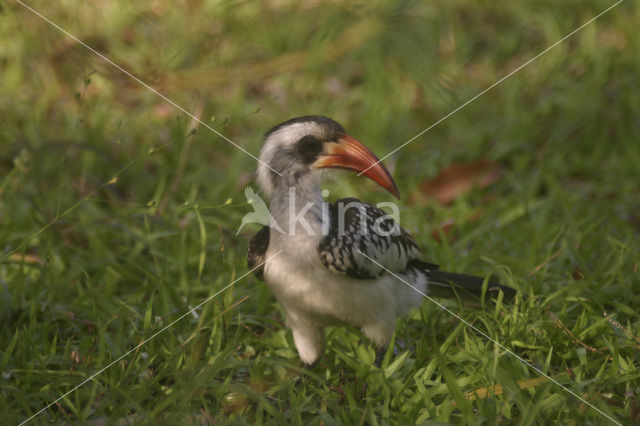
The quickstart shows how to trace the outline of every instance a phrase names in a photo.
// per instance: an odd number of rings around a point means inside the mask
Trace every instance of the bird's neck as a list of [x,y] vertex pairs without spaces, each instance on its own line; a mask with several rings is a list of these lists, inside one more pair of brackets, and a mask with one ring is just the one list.
[[291,186],[287,185],[279,185],[271,196],[270,211],[271,215],[284,234],[292,237],[296,236],[321,236],[323,232],[323,224],[328,216],[328,208],[322,197],[319,180],[313,179],[302,179]]

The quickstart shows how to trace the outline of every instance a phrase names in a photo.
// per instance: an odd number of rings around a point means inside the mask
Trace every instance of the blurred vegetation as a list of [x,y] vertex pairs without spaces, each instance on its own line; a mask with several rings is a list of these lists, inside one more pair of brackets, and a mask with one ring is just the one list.
[[[245,250],[253,228],[234,235],[243,215],[249,211],[241,189],[251,182],[255,161],[18,3],[0,5],[0,239],[0,395],[0,417],[13,424],[33,414],[246,272]],[[451,305],[459,314],[619,422],[640,423],[640,280],[639,276],[640,196],[640,68],[639,7],[627,0],[386,160],[403,194],[402,221],[432,260],[451,270],[495,274],[522,293],[514,305],[488,304],[477,310]],[[319,114],[333,117],[382,157],[614,3],[605,1],[393,1],[365,2],[309,1],[223,2],[210,0],[156,1],[26,2],[30,6],[256,156],[266,129],[296,115]],[[330,330],[328,352],[318,368],[303,372],[280,310],[264,284],[248,276],[42,413],[34,422],[126,423],[221,423],[404,424],[436,421],[456,423],[601,424],[608,420],[428,302],[397,329],[395,354],[388,354],[383,370],[372,367],[374,353],[366,339],[352,329]],[[500,176],[439,204],[426,191],[446,167],[477,162],[494,165]],[[354,176],[343,175],[331,185],[332,197],[356,195],[376,202],[388,196]]]

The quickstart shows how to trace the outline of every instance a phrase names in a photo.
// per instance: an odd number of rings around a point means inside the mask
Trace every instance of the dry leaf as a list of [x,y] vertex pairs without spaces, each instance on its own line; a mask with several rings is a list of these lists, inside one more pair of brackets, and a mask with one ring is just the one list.
[[[474,400],[478,398],[482,399],[502,394],[504,391],[502,385],[494,385],[488,387],[480,388],[466,393],[465,397],[470,400]],[[542,384],[548,383],[550,380],[546,377],[538,377],[536,378],[520,380],[516,383],[520,389],[525,389],[538,386]]]
[[14,262],[28,264],[44,264],[43,260],[39,257],[37,255],[31,254],[14,253],[9,255],[9,259]]
[[442,170],[435,178],[420,185],[421,191],[433,198],[441,204],[446,204],[450,203],[467,192],[474,187],[481,188],[485,188],[497,181],[501,176],[501,172],[497,164],[486,160],[481,160],[471,163],[465,163],[453,164]]

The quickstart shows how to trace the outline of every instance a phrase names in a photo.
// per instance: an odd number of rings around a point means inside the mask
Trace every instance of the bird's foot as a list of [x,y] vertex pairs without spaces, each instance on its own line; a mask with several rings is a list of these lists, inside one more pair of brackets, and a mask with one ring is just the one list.
[[374,364],[376,367],[380,368],[383,360],[387,351],[387,347],[385,346],[381,346],[376,349],[376,355],[375,359]]

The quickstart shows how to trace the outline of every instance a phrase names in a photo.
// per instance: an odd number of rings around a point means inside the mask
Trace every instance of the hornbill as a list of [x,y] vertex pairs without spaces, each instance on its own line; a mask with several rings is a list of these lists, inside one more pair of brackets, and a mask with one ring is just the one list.
[[[303,116],[286,121],[274,127],[266,133],[257,171],[257,182],[270,202],[271,226],[265,226],[249,241],[248,266],[258,278],[265,281],[283,308],[299,354],[305,365],[312,366],[323,356],[325,345],[324,328],[331,325],[350,324],[359,327],[377,348],[376,365],[380,365],[395,328],[396,318],[406,315],[409,310],[419,306],[423,298],[420,292],[435,296],[459,295],[468,291],[477,295],[481,293],[484,279],[477,277],[440,271],[437,265],[423,261],[420,249],[406,230],[402,229],[392,217],[379,208],[352,198],[343,199],[331,204],[324,201],[320,185],[324,168],[339,168],[358,172],[376,182],[396,197],[400,198],[396,184],[387,170],[371,151],[351,136],[334,120],[321,116]],[[512,297],[515,290],[489,281],[488,292],[504,291],[506,297]]]

